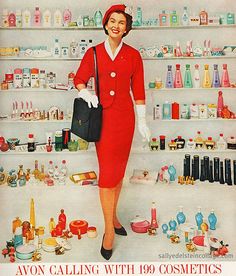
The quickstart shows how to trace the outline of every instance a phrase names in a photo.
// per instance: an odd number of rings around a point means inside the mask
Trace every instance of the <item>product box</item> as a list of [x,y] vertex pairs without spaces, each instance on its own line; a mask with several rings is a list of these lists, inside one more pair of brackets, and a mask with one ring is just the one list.
[[204,104],[200,104],[199,107],[199,119],[207,119],[208,117],[208,110],[206,105]]
[[217,108],[216,104],[208,104],[208,118],[215,119],[217,118]]
[[190,107],[190,118],[193,119],[198,119],[199,117],[199,108],[197,104],[191,104]]

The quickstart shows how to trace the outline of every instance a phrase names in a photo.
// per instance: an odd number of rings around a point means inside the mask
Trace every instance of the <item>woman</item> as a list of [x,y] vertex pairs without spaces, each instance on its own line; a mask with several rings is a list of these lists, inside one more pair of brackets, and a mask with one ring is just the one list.
[[[107,260],[111,258],[113,242],[115,234],[126,236],[127,232],[121,224],[117,216],[117,205],[128,159],[134,132],[135,120],[133,102],[130,93],[131,88],[136,107],[138,119],[138,128],[142,136],[148,141],[150,137],[150,132],[146,124],[145,115],[145,98],[143,66],[141,57],[138,51],[130,46],[122,42],[122,38],[128,34],[132,27],[132,17],[125,12],[125,5],[114,5],[106,11],[103,20],[103,27],[108,37],[106,41],[96,46],[100,91],[100,101],[103,107],[103,117],[101,137],[99,142],[96,142],[96,148],[99,165],[99,194],[104,217],[105,226],[105,230],[102,242],[101,251],[102,256]],[[98,102],[98,98],[86,89],[86,84],[91,76],[95,76],[93,51],[91,47],[86,53],[81,63],[74,80],[75,86],[79,91],[78,96],[82,98],[91,106],[97,107]]]

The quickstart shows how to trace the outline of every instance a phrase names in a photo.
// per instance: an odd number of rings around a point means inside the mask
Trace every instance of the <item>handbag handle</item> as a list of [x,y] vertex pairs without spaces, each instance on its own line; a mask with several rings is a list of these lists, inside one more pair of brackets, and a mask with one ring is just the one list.
[[97,93],[98,100],[100,103],[100,97],[99,82],[98,71],[97,58],[96,49],[94,45],[93,48],[94,57],[95,71],[95,85]]

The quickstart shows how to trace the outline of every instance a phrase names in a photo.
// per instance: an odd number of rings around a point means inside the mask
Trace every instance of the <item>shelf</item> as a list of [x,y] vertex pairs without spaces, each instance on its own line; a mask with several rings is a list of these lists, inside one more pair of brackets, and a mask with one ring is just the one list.
[[218,91],[232,91],[230,92],[236,91],[236,87],[219,87],[217,88],[214,87],[210,88],[164,88],[158,89],[152,88],[154,89],[149,88],[145,88],[146,92],[150,92],[154,93],[163,92],[191,92],[189,93],[194,92],[192,93],[199,92],[205,92],[209,91],[218,93]]
[[195,57],[197,56],[193,57],[158,57],[160,58],[156,57],[144,57],[141,59],[146,60],[150,60],[148,61],[157,60],[197,60],[202,59],[206,60],[215,59],[235,59],[236,57],[236,55],[231,56],[229,55],[225,55],[223,56],[207,56]]
[[[230,28],[235,28],[236,24],[227,24],[225,25],[203,25],[189,26],[191,25],[185,26],[137,26],[133,26],[132,29],[135,30],[161,30],[172,29],[170,30],[177,29],[207,29]],[[27,28],[19,27],[7,27],[9,28],[4,27],[0,27],[0,30],[9,30],[13,31],[15,30],[19,31],[20,30],[53,30],[73,30],[71,31],[79,30],[83,31],[84,30],[103,30],[103,28],[101,27],[92,27],[94,26],[82,27],[73,26],[71,27],[25,27]]]
[[158,119],[155,120],[151,119],[151,115],[148,121],[150,121],[150,118],[154,123],[154,121],[158,122],[167,123],[174,123],[172,122],[176,123],[189,122],[233,122],[231,121],[236,122],[236,119],[225,119],[221,118],[213,119],[169,119],[171,120],[167,119],[162,119],[158,120]]
[[[156,150],[158,151],[153,150],[153,151],[149,150],[148,146],[144,147],[146,148],[132,148],[131,150],[131,154],[154,154],[152,155],[158,154],[156,155],[163,154],[172,154],[189,153],[193,154],[210,153],[216,154],[217,153],[221,154],[219,153],[235,154],[236,150],[232,150],[228,149],[224,150],[216,150],[218,149],[210,150],[205,149],[193,150],[186,149],[170,150]],[[71,154],[75,155],[86,154],[94,153],[96,152],[95,147],[92,147],[87,150],[82,150],[74,151],[64,150],[59,152],[55,151],[50,152],[42,151],[26,152],[28,151],[20,151],[10,150],[6,152],[0,152],[0,156],[11,155],[31,155],[29,156],[36,155],[58,155]]]
[[[211,59],[236,59],[236,55],[233,56],[227,55],[223,56],[211,56],[193,57],[159,57],[161,58],[155,57],[144,57],[141,59],[149,61],[158,60],[195,60],[202,59],[206,60]],[[33,60],[34,61],[40,60],[38,61],[75,61],[82,60],[82,58],[63,58],[45,57],[8,57],[2,56],[1,58],[0,56],[0,60],[6,60],[29,61]]]
[[19,123],[32,123],[30,124],[37,123],[59,123],[57,124],[66,123],[71,123],[71,120],[73,119],[67,120],[30,120],[32,121],[28,120],[18,120],[4,119],[0,119],[0,123],[10,123],[14,124],[14,123],[18,124]]
[[37,93],[45,93],[49,92],[62,93],[71,93],[78,92],[78,90],[76,89],[64,90],[60,89],[46,88],[18,88],[14,89],[0,90],[0,93],[18,93],[23,92],[32,93],[36,92]]

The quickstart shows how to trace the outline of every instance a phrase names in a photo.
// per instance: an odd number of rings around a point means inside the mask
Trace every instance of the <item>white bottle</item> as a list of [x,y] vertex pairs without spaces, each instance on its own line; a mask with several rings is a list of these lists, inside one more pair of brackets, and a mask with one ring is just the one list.
[[82,28],[83,26],[83,17],[81,16],[79,16],[77,20],[77,27]]
[[193,78],[194,88],[200,88],[200,77],[199,66],[197,63],[195,66],[194,75],[193,73]]
[[8,10],[7,9],[3,9],[2,14],[2,21],[1,26],[5,28],[8,27],[9,27],[8,16]]
[[217,149],[219,150],[223,150],[227,149],[227,144],[223,136],[223,133],[221,133],[218,141],[217,142]]
[[207,231],[206,230],[204,237],[204,249],[203,249],[205,254],[210,254],[210,247],[208,235]]
[[22,26],[22,15],[21,10],[16,10],[16,26],[17,28],[21,28]]
[[187,142],[187,146],[186,144],[187,149],[192,149],[190,150],[195,149],[195,143],[191,137]]
[[31,26],[31,14],[29,9],[27,9],[23,11],[22,14],[22,27],[25,27],[26,28]]
[[52,55],[54,56],[52,57],[59,58],[61,55],[61,46],[60,48],[59,40],[57,39],[55,39],[55,41]]
[[81,42],[79,44],[79,57],[82,58],[83,58],[84,55],[86,51],[88,46],[85,40],[81,40]]
[[58,180],[59,178],[60,173],[57,165],[56,167],[55,165],[54,174],[53,176],[55,180]]
[[46,9],[43,13],[43,27],[47,27],[45,28],[51,27],[51,14],[50,10]]
[[187,11],[187,7],[184,7],[184,10],[182,16],[182,25],[185,26],[189,25],[189,16]]
[[61,28],[63,24],[62,19],[62,12],[60,10],[56,10],[53,17],[53,23],[54,27],[60,28],[60,26]]
[[49,177],[54,177],[54,172],[53,161],[49,161],[48,172]]
[[65,178],[68,174],[68,170],[66,164],[66,160],[62,160],[61,170],[60,171],[64,174]]

